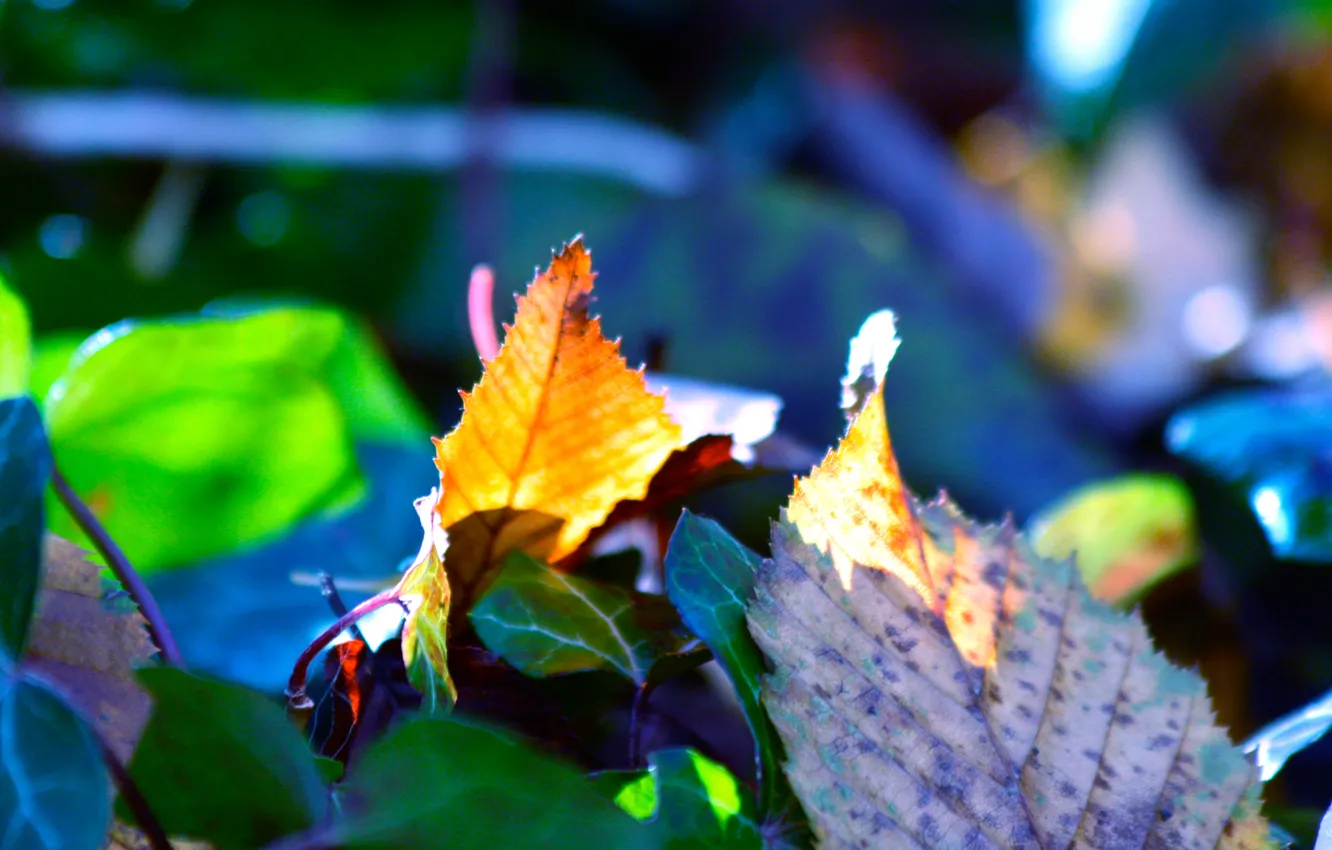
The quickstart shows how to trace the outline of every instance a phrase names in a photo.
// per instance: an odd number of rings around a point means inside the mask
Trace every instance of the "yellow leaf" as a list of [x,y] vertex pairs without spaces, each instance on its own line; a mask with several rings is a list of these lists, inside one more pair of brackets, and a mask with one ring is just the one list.
[[506,555],[517,549],[551,562],[573,553],[621,500],[643,498],[653,476],[673,450],[683,446],[682,432],[665,413],[663,398],[647,391],[642,371],[627,368],[616,343],[603,338],[599,320],[588,315],[593,279],[590,254],[577,238],[554,257],[548,270],[536,277],[525,295],[518,298],[517,316],[498,355],[488,363],[482,379],[464,399],[464,414],[458,427],[436,445],[442,488],[437,512],[451,539],[446,564],[456,607],[465,610],[487,584]]
[[785,769],[822,846],[1056,848],[1273,847],[1258,808],[1257,772],[1215,723],[1204,683],[1197,675],[1174,668],[1155,649],[1139,616],[1122,614],[1090,597],[1070,562],[1039,559],[1013,527],[975,525],[945,500],[921,507],[908,495],[889,442],[880,383],[865,399],[840,446],[800,483],[773,534],[773,558],[761,566],[749,628],[773,668],[762,696],[789,754]]

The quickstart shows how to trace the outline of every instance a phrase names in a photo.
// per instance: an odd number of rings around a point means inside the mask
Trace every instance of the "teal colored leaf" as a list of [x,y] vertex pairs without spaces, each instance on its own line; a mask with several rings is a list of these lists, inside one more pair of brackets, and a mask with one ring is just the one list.
[[52,691],[38,682],[6,677],[0,685],[0,781],[0,818],[4,819],[3,847],[37,850],[96,850],[101,847],[109,826],[111,790],[98,745],[84,720]]
[[1168,449],[1226,487],[1247,505],[1264,533],[1268,547],[1277,558],[1316,562],[1332,562],[1332,477],[1327,460],[1332,449],[1332,388],[1248,391],[1233,393],[1189,407],[1173,416],[1165,429]]
[[1034,548],[1043,557],[1061,559],[1076,554],[1076,564],[1090,590],[1098,598],[1122,605],[1131,604],[1153,585],[1196,560],[1199,550],[1192,499],[1184,484],[1170,475],[1134,474],[1091,484],[1071,493],[1030,521],[1027,529]]
[[496,580],[470,613],[472,623],[485,645],[523,673],[534,676],[549,676],[588,670],[616,671],[640,686],[646,683],[656,662],[676,658],[691,647],[692,637],[686,632],[664,598],[642,594],[560,573],[522,553],[513,553],[506,560]]
[[321,770],[307,744],[279,706],[257,692],[239,686],[198,677],[174,668],[147,668],[139,671],[140,681],[154,697],[153,713],[133,755],[129,772],[168,834],[209,841],[220,850],[255,848],[293,832],[310,827],[325,814],[328,799]]
[[51,460],[40,415],[29,396],[0,399],[0,648],[6,661],[13,662],[20,657],[25,643],[40,581],[44,523],[44,491],[50,474]]
[[446,847],[455,850],[531,847],[583,849],[592,848],[646,848],[656,846],[652,830],[621,810],[571,765],[551,758],[484,727],[435,718],[418,718],[401,725],[367,751],[342,787],[342,808],[346,815],[333,832],[330,842],[344,848]]
[[667,749],[651,754],[647,771],[605,773],[595,778],[599,785],[610,788],[615,803],[640,821],[649,822],[657,833],[659,846],[676,850],[687,848],[762,848],[763,840],[752,796],[725,767],[690,749]]
[[0,275],[0,398],[21,394],[27,390],[31,360],[30,326],[26,307],[21,299],[8,287]]
[[776,816],[781,812],[795,810],[795,800],[781,767],[784,752],[779,738],[760,700],[761,678],[766,672],[765,662],[746,625],[745,608],[753,594],[756,572],[762,559],[735,540],[717,523],[685,510],[671,538],[665,558],[665,579],[667,594],[687,626],[709,646],[734,685],[745,717],[755,742],[757,767],[760,784],[759,808],[766,818]]
[[[142,572],[193,562],[273,535],[320,509],[344,500],[359,484],[348,424],[326,374],[346,325],[335,312],[313,309],[282,309],[229,318],[198,317],[118,324],[89,338],[45,400],[48,427],[62,470]],[[52,513],[53,531],[76,541],[83,538],[63,511]]]

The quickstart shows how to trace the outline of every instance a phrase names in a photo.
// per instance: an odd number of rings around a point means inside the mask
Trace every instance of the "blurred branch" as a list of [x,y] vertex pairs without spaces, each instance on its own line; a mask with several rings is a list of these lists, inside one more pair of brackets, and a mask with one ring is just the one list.
[[[466,164],[474,148],[463,111],[444,107],[378,107],[218,100],[143,92],[10,91],[0,114],[0,145],[35,154],[54,157],[120,157],[185,160],[197,163],[256,164],[294,163],[390,170],[450,171]],[[654,128],[592,112],[560,109],[505,109],[486,117],[495,128],[493,160],[506,168],[570,171],[623,179],[645,190],[666,195],[685,195],[699,180],[700,153],[692,144]]]

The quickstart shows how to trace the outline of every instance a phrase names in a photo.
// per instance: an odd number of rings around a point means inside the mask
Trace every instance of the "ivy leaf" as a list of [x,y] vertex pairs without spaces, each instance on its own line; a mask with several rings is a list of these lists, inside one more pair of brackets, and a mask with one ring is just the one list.
[[466,612],[509,553],[518,550],[552,563],[574,552],[620,501],[644,498],[651,480],[668,456],[684,444],[680,428],[666,415],[663,398],[647,391],[642,372],[627,368],[616,343],[603,338],[599,320],[588,315],[593,280],[591,257],[578,238],[555,255],[548,270],[538,276],[519,300],[514,326],[506,328],[506,341],[471,394],[464,394],[464,412],[459,426],[436,445],[442,485],[438,510],[451,542],[447,566],[457,609]]
[[522,553],[511,553],[497,578],[471,612],[471,622],[486,646],[523,673],[534,676],[549,676],[588,670],[616,671],[642,688],[656,664],[687,651],[697,641],[683,629],[672,607],[662,597],[640,594],[561,573]]
[[24,393],[29,385],[29,375],[32,357],[29,320],[25,304],[6,284],[4,278],[0,275],[0,399]]
[[781,742],[760,700],[760,682],[765,669],[763,657],[746,627],[745,609],[751,599],[761,558],[730,536],[719,524],[684,510],[671,538],[665,558],[665,579],[667,594],[688,627],[711,648],[733,684],[755,743],[757,772],[760,782],[759,810],[767,817],[789,809],[793,800],[790,787],[780,767],[784,757]]
[[97,743],[80,716],[42,682],[6,675],[0,679],[0,811],[7,815],[3,846],[39,850],[95,850],[101,846],[110,822],[110,782]]
[[947,846],[969,844],[1003,847],[1273,847],[1259,808],[1257,771],[1215,724],[1204,684],[1195,674],[1177,670],[1154,648],[1139,615],[1119,613],[1090,597],[1070,564],[1038,558],[1010,526],[979,527],[946,502],[913,508],[889,442],[879,380],[838,446],[810,475],[800,480],[773,534],[773,557],[761,566],[748,626],[774,670],[762,696],[787,749],[786,772],[823,846]]
[[140,682],[153,695],[153,711],[130,765],[130,774],[168,834],[206,840],[221,850],[253,848],[310,826],[324,816],[328,803],[321,767],[296,728],[288,721],[282,709],[258,693],[239,686],[198,677],[174,668],[147,668],[139,671]]
[[763,847],[762,831],[756,817],[753,798],[726,768],[694,750],[674,748],[655,752],[648,757],[649,769],[645,771],[606,772],[593,779],[610,790],[617,805],[639,820],[652,823],[662,848],[716,847],[737,850]]
[[654,846],[651,830],[627,815],[570,765],[545,756],[484,727],[435,718],[418,718],[400,726],[368,750],[349,779],[342,786],[344,819],[334,828],[330,843],[348,849],[446,846],[458,850],[521,847],[566,848],[644,848]]
[[1131,604],[1153,585],[1196,560],[1199,550],[1192,501],[1187,488],[1177,479],[1167,475],[1135,474],[1095,483],[1075,491],[1031,520],[1027,531],[1036,552],[1044,558],[1066,558],[1076,553],[1078,570],[1094,596],[1120,606]]
[[6,661],[15,662],[23,651],[32,617],[40,578],[44,521],[44,492],[51,469],[50,455],[40,415],[30,398],[22,396],[0,400],[0,647]]
[[60,687],[61,691],[84,715],[120,761],[128,761],[150,713],[150,699],[135,680],[134,667],[148,662],[155,652],[147,633],[144,619],[129,600],[107,601],[99,566],[88,560],[86,552],[54,535],[47,535],[42,586],[23,663],[25,669]]
[[[199,560],[275,534],[313,512],[344,500],[360,486],[347,422],[327,378],[328,361],[337,348],[346,323],[333,311],[287,308],[238,316],[194,317],[122,323],[97,333],[85,343],[46,398],[47,423],[64,473],[113,534],[140,571],[147,572]],[[84,538],[64,512],[54,512],[54,530],[75,542]]]

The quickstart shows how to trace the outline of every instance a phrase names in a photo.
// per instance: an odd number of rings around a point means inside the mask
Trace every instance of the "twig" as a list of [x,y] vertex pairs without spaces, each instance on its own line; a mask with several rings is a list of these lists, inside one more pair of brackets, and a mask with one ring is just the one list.
[[124,554],[92,511],[73,490],[58,468],[53,468],[51,483],[58,497],[78,525],[90,539],[115,576],[136,604],[146,621],[149,633],[166,663],[183,669],[185,665],[183,657],[154,598],[142,579],[133,568]]
[[493,293],[495,281],[494,272],[489,266],[482,264],[475,267],[470,275],[468,294],[468,312],[471,335],[479,356],[483,362],[488,362],[498,356],[499,346],[493,315]]
[[297,660],[286,690],[289,711],[307,711],[314,706],[306,692],[308,667],[314,659],[331,641],[361,618],[389,604],[400,603],[399,588],[394,586],[361,602],[330,626],[310,643]]
[[143,834],[152,850],[173,850],[173,847],[147,801],[143,796],[124,765],[100,734],[93,730],[93,734],[100,750],[102,759],[111,774],[122,799],[133,814],[138,827]]
[[652,691],[649,682],[645,682],[636,692],[631,711],[631,720],[629,734],[629,755],[630,769],[638,769],[642,767],[642,754],[640,713],[645,708]]
[[[349,610],[345,603],[342,599],[331,573],[324,571],[319,574],[319,587],[335,617],[341,618],[348,614]],[[354,638],[364,641],[364,636],[357,625],[353,623],[349,628]]]

